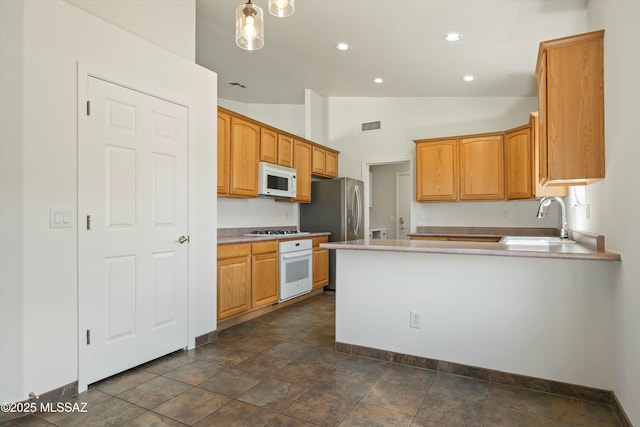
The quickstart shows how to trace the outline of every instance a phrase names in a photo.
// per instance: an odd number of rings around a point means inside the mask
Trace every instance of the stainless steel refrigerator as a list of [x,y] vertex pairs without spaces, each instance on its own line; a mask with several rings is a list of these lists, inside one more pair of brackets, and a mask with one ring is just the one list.
[[[364,238],[364,206],[363,199],[364,191],[363,181],[350,178],[336,178],[329,180],[313,181],[311,187],[311,203],[305,204],[300,204],[300,231],[319,232],[330,231],[329,242],[354,240]],[[329,254],[329,284],[324,288],[335,291],[335,251],[331,250]]]

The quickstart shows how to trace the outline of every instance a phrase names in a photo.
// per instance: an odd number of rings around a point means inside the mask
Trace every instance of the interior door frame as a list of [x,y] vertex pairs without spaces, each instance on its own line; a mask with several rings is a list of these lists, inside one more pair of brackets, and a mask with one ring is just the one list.
[[[92,77],[138,92],[182,106],[187,110],[187,221],[186,228],[187,234],[192,229],[191,208],[191,195],[189,179],[191,164],[190,154],[191,134],[189,130],[189,123],[191,116],[191,110],[188,102],[175,94],[159,93],[159,88],[151,89],[141,82],[133,82],[127,77],[116,77],[119,73],[101,67],[97,67],[78,61],[77,66],[77,187],[77,240],[76,244],[77,262],[76,266],[77,276],[77,320],[78,334],[77,338],[78,362],[78,393],[88,390],[88,383],[86,373],[88,361],[88,351],[85,345],[86,341],[85,326],[88,322],[89,316],[83,308],[88,297],[83,291],[80,271],[80,267],[83,255],[81,251],[81,230],[85,229],[86,225],[81,219],[86,211],[86,201],[81,190],[83,175],[81,162],[83,150],[87,142],[87,138],[83,121],[86,116],[88,95],[88,79]],[[188,348],[192,348],[196,345],[193,324],[193,303],[189,297],[192,292],[190,276],[191,264],[189,247],[187,247],[187,336]]]
[[[383,165],[409,162],[410,186],[410,194],[415,194],[415,170],[414,165],[415,159],[412,157],[390,157],[392,158],[380,159],[375,159],[363,160],[361,163],[361,179],[364,183],[364,206],[366,207],[364,210],[364,235],[367,239],[370,227],[370,215],[369,208],[370,204],[369,197],[369,189],[371,188],[370,175],[369,176],[371,166]],[[413,228],[414,209],[415,201],[414,199],[410,199],[410,223]],[[409,232],[413,232],[413,230],[409,230]]]
[[[396,190],[395,199],[395,214],[396,218],[395,227],[396,239],[399,239],[400,231],[399,217],[400,209],[400,198],[398,197],[399,191],[399,176],[409,176],[409,195],[411,195],[411,172],[397,172],[395,175],[395,186]],[[408,220],[409,229],[407,230],[407,234],[411,232],[412,225],[411,221],[412,219],[410,214]],[[409,214],[412,210],[411,207],[411,198],[409,198]]]

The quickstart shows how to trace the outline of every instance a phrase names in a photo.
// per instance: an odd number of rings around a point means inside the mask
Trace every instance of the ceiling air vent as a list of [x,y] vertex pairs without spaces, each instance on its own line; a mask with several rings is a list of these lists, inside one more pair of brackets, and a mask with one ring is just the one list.
[[381,129],[381,122],[379,121],[375,121],[373,122],[361,123],[360,132],[364,133],[382,130]]

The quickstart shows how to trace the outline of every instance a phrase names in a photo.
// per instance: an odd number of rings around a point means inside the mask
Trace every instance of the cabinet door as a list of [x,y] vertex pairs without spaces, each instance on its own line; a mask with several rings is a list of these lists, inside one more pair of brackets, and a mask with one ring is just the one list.
[[547,180],[548,174],[548,164],[547,111],[547,88],[546,69],[547,57],[546,52],[543,52],[540,59],[538,73],[538,121],[538,173],[536,178],[536,182],[543,184]]
[[278,134],[278,164],[288,167],[294,167],[293,156],[293,138],[283,135]]
[[416,145],[416,201],[442,201],[446,200],[453,201],[458,200],[458,144],[457,140],[442,140],[438,141],[422,142]]
[[254,308],[274,303],[278,301],[279,277],[278,252],[265,254],[255,255],[252,256],[252,306]]
[[503,139],[502,135],[500,135],[460,139],[460,200],[497,200],[504,199],[504,160]]
[[230,167],[230,194],[238,196],[257,197],[258,193],[258,164],[260,145],[260,128],[254,124],[236,117],[231,117],[231,124]]
[[296,140],[294,142],[294,165],[297,172],[296,177],[297,184],[296,195],[294,201],[299,202],[311,202],[311,177],[312,155],[312,149],[310,144]]
[[230,146],[230,138],[231,118],[229,114],[219,112],[217,116],[217,193],[220,194],[225,195],[229,193],[229,164],[230,160],[229,156]]
[[542,186],[540,182],[540,175],[539,171],[540,167],[540,140],[538,136],[540,127],[539,124],[539,114],[536,112],[530,114],[530,121],[531,137],[533,148],[533,164],[532,177],[533,197],[538,198],[546,196],[566,197],[568,193],[568,188],[565,186],[553,185],[555,186]]
[[532,182],[533,150],[531,138],[531,128],[529,126],[505,134],[506,185],[506,199],[527,199],[532,198],[533,194],[532,189]]
[[604,177],[605,168],[604,153],[604,30],[541,43],[542,53],[539,60],[539,90],[545,98],[538,102],[544,107],[539,111],[541,124],[540,143],[542,160],[541,165],[542,183],[546,185],[572,185],[589,184]]
[[338,153],[326,150],[326,154],[325,163],[326,175],[332,177],[338,177]]
[[261,128],[260,145],[260,161],[276,164],[278,163],[278,138],[277,133],[269,129],[265,128]]
[[318,288],[328,284],[329,269],[329,250],[321,248],[313,248],[313,257],[312,261],[313,265],[313,289]]
[[251,273],[250,256],[243,256],[241,257],[218,260],[217,267],[217,293],[218,321],[249,310],[251,302]]
[[312,154],[312,173],[315,174],[326,175],[326,169],[325,162],[326,152],[324,149],[314,146],[313,145]]

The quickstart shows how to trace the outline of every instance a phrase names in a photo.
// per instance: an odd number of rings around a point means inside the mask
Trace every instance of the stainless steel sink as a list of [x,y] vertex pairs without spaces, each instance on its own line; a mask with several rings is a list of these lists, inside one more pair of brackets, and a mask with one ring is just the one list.
[[574,240],[567,239],[563,239],[559,237],[555,236],[504,236],[499,242],[509,245],[534,245],[545,246],[557,244],[566,244],[575,243]]

